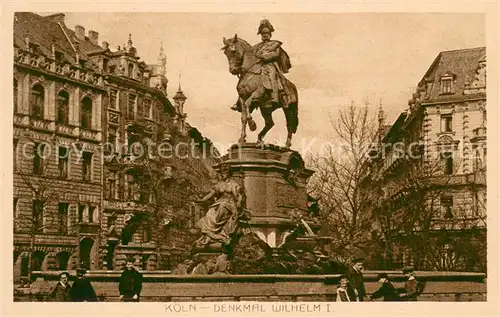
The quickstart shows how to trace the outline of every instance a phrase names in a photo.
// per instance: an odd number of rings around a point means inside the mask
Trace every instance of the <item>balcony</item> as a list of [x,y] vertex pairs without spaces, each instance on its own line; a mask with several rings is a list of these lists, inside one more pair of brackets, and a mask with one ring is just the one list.
[[59,123],[57,124],[56,125],[56,133],[69,136],[77,137],[79,133],[78,134],[78,129],[77,127],[65,124],[61,124]]
[[473,130],[473,137],[470,139],[471,143],[475,143],[479,141],[483,141],[486,140],[487,135],[486,131],[486,127],[480,127]]
[[14,61],[49,73],[54,73],[61,76],[68,77],[74,80],[98,86],[102,86],[104,82],[102,75],[91,70],[87,70],[74,65],[72,65],[66,62],[61,62],[47,56],[30,52],[17,48],[14,51]]
[[78,226],[78,233],[89,234],[98,234],[100,230],[100,226],[99,223],[78,223],[77,228]]
[[25,127],[30,125],[30,119],[28,115],[16,114],[14,116],[14,125],[22,126],[26,126]]
[[102,137],[102,133],[97,131],[81,128],[80,127],[80,132],[79,134],[81,139],[87,140],[90,141],[100,142]]
[[146,213],[150,210],[147,204],[134,201],[128,201],[108,200],[104,200],[103,202],[103,206],[105,210],[118,210],[132,212]]
[[34,129],[38,130],[51,132],[55,131],[55,122],[48,120],[42,119],[38,119],[31,117],[30,120],[30,126]]
[[124,154],[120,159],[119,161],[122,165],[128,169],[132,169],[143,168],[146,166],[145,161],[143,158],[133,154]]

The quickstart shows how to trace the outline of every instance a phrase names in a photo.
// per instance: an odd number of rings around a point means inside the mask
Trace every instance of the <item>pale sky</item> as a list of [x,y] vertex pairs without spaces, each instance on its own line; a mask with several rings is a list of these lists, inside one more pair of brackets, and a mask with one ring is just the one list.
[[[229,145],[237,141],[241,126],[239,113],[230,110],[229,106],[235,102],[237,78],[229,73],[227,59],[220,49],[223,45],[222,38],[237,35],[253,45],[260,41],[257,31],[260,20],[267,17],[274,27],[273,39],[280,40],[291,59],[292,67],[287,77],[297,86],[299,95],[299,131],[294,137],[293,148],[300,151],[305,144],[312,144],[312,151],[318,151],[322,143],[331,141],[333,134],[328,116],[336,117],[339,106],[347,105],[350,99],[363,103],[368,100],[376,112],[381,97],[387,118],[386,123],[392,123],[407,107],[407,103],[417,84],[440,51],[486,46],[484,14],[466,13],[388,13],[268,14],[252,13],[248,14],[208,13],[66,13],[66,25],[72,29],[77,24],[99,32],[99,42],[107,41],[113,50],[127,42],[129,32],[141,58],[148,64],[156,63],[161,41],[167,56],[168,97],[173,97],[178,87],[180,73],[182,88],[188,98],[184,107],[188,117],[187,121],[213,141],[226,147],[218,149],[224,154]],[[283,145],[286,137],[286,129],[283,111],[277,110],[274,115],[275,126],[266,138],[267,142]],[[257,132],[248,132],[247,141],[255,141],[258,132],[263,126],[259,111],[253,115],[258,125]]]

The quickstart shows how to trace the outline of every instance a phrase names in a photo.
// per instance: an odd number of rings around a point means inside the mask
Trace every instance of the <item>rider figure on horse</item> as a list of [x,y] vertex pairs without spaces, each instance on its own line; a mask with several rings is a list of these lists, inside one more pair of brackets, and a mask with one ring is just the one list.
[[[284,74],[288,72],[291,67],[289,56],[281,47],[282,43],[271,39],[271,35],[274,29],[270,22],[266,18],[260,22],[257,35],[261,35],[261,42],[253,46],[252,49],[262,64],[260,75],[261,81],[267,93],[270,93],[270,101],[276,108],[281,104],[285,107],[295,102],[295,96],[290,90],[284,79]],[[239,101],[230,109],[240,111],[241,106]]]

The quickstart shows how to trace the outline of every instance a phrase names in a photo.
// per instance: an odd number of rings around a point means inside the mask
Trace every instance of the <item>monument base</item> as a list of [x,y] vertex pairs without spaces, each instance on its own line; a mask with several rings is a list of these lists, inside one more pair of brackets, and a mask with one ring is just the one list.
[[224,164],[229,165],[233,177],[243,185],[246,195],[246,206],[251,214],[249,223],[251,230],[271,247],[279,246],[284,236],[296,227],[298,219],[304,219],[315,232],[321,226],[314,222],[308,212],[308,204],[306,186],[307,179],[312,175],[313,171],[305,168],[303,159],[299,153],[290,149],[272,145],[261,146],[256,143],[244,143],[231,146],[224,160]]

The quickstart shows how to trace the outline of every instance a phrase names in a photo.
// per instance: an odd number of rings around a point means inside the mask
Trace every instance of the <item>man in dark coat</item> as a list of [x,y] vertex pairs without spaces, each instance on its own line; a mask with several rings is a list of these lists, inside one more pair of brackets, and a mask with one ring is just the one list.
[[90,302],[97,301],[97,297],[95,292],[90,282],[85,278],[86,270],[85,268],[77,268],[77,278],[73,285],[71,289],[71,295],[72,301],[77,302]]
[[59,281],[52,291],[49,297],[51,301],[60,302],[72,301],[71,300],[71,287],[68,282],[69,280],[69,273],[65,272],[63,272],[59,274]]
[[353,266],[349,268],[348,269],[347,275],[351,285],[357,291],[358,295],[358,299],[360,302],[363,301],[366,294],[364,283],[363,275],[362,270],[363,272],[363,259],[361,258],[355,258],[352,263],[353,263]]
[[403,269],[403,273],[407,278],[408,279],[405,283],[405,287],[399,295],[402,301],[417,301],[417,281],[414,275],[414,271],[413,267],[407,267]]
[[389,281],[388,276],[386,273],[382,273],[377,276],[377,281],[381,284],[380,288],[372,294],[371,299],[375,299],[383,297],[383,301],[400,301],[400,298],[395,288],[391,282]]
[[119,284],[120,299],[125,302],[138,302],[142,288],[142,275],[134,268],[133,264],[133,260],[130,258],[126,260],[126,269],[122,273],[120,277]]

